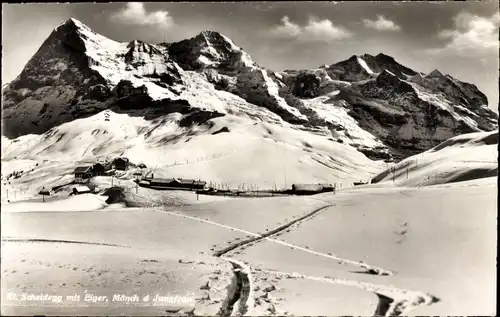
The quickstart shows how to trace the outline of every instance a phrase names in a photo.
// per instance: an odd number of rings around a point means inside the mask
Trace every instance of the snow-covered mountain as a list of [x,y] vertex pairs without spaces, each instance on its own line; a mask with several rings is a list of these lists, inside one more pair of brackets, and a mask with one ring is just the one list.
[[[200,126],[215,126],[222,120],[229,126],[233,120],[293,130],[302,135],[334,141],[332,147],[351,147],[374,159],[399,159],[427,150],[449,138],[464,133],[496,130],[498,115],[489,108],[487,99],[474,85],[462,82],[437,70],[427,74],[422,74],[400,64],[391,57],[383,54],[354,56],[345,61],[309,70],[273,72],[256,64],[249,55],[224,35],[214,31],[207,30],[192,38],[175,43],[148,44],[137,40],[127,43],[116,42],[96,33],[79,21],[71,19],[56,27],[16,79],[2,89],[3,111],[3,135],[10,139],[19,137],[23,140],[36,137],[28,134],[41,134],[40,138],[51,138],[75,119],[89,118],[105,110],[148,121],[141,129],[126,135],[137,135],[148,143],[148,129],[162,130],[161,125],[169,122],[168,129],[162,132],[162,141],[177,138],[189,139],[189,133],[196,137]],[[52,147],[36,150],[42,152],[63,147],[56,138]],[[103,133],[116,128],[111,124],[98,129]],[[89,138],[78,145],[88,148],[93,141]],[[93,149],[93,155],[99,155],[99,150]]]

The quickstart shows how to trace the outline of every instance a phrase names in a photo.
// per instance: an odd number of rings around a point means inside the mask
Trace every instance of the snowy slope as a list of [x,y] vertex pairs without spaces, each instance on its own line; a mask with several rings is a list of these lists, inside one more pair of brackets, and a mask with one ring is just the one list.
[[465,134],[452,138],[429,150],[420,154],[410,157],[402,161],[375,177],[372,182],[393,183],[402,186],[424,186],[464,181],[480,178],[498,176],[498,131],[484,132]]
[[[62,176],[72,172],[65,165],[76,166],[78,161],[92,161],[109,159],[121,155],[128,157],[133,163],[145,163],[158,176],[172,177],[199,178],[209,181],[229,183],[233,188],[242,183],[257,185],[261,188],[286,187],[295,182],[350,182],[361,179],[366,179],[381,171],[383,164],[372,161],[352,147],[303,130],[295,129],[286,123],[278,125],[264,121],[255,121],[243,116],[229,115],[211,120],[208,124],[203,124],[188,128],[179,126],[178,122],[183,118],[178,114],[172,114],[150,121],[129,115],[104,111],[96,115],[64,124],[41,135],[30,135],[19,138],[15,147],[9,145],[2,153],[3,164],[23,159],[55,161],[66,163],[61,170],[53,169],[50,177]],[[38,181],[43,185],[43,176]],[[219,132],[227,128],[228,132]]]

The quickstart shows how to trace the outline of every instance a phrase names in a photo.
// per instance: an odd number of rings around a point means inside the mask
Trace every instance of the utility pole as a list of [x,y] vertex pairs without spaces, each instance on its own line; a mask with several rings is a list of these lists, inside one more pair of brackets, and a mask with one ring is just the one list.
[[287,178],[286,173],[287,168],[286,164],[287,160],[287,153],[286,144],[284,144],[284,149],[285,153],[284,158],[284,170],[285,186],[285,191],[287,188]]
[[286,168],[286,164],[285,167],[285,176],[284,174],[285,178],[285,189],[287,189],[287,183]]

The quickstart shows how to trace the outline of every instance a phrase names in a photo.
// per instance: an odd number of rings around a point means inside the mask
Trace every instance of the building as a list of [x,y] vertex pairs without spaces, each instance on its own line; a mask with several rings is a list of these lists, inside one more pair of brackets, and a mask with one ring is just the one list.
[[74,171],[75,176],[75,180],[81,180],[90,179],[93,175],[91,166],[78,166]]
[[150,186],[155,187],[170,187],[171,185],[175,185],[174,179],[170,178],[154,178],[153,176],[150,178],[146,180],[149,181]]
[[76,195],[80,194],[91,193],[91,189],[89,187],[85,186],[79,186],[74,188],[73,189],[73,194]]
[[150,178],[146,180],[149,181],[150,186],[154,188],[162,189],[183,190],[199,190],[204,189],[206,183],[205,181],[189,179],[175,178],[167,178],[169,179],[161,178]]
[[325,192],[334,191],[334,185],[326,183],[320,184],[322,187],[322,191]]
[[318,193],[333,191],[333,186],[330,184],[293,184],[292,187],[292,193],[299,195],[309,195],[313,194]]
[[119,157],[114,159],[113,164],[115,170],[125,170],[128,168],[129,164],[129,159],[124,157]]
[[354,182],[353,185],[356,186],[368,184],[370,182],[364,181],[357,181],[359,182]]
[[106,170],[104,165],[100,163],[97,163],[93,165],[92,170],[93,176],[101,176],[105,175]]
[[143,175],[142,176],[142,172],[134,172],[133,175],[136,181],[140,181],[141,180]]
[[197,180],[199,181],[194,181],[193,184],[193,188],[197,190],[201,190],[205,189],[207,183],[205,181]]

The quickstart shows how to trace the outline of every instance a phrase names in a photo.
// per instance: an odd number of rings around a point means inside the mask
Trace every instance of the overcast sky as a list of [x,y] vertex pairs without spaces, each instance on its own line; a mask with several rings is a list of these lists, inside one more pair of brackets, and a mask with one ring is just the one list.
[[54,28],[63,21],[72,17],[81,21],[97,32],[118,41],[128,41],[139,39],[151,43],[176,41],[194,36],[202,30],[211,29],[223,33],[248,52],[257,63],[273,70],[313,68],[323,64],[331,64],[345,59],[353,55],[385,53],[392,56],[401,63],[415,70],[427,73],[436,68],[461,80],[475,84],[488,96],[490,107],[498,111],[498,30],[500,19],[498,11],[498,1],[438,2],[349,2],[272,2],[250,3],[151,3],[3,4],[2,41],[3,50],[2,79],[4,83],[14,79]]

